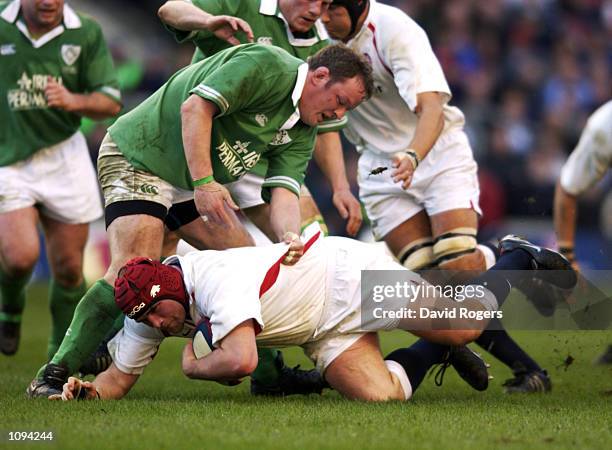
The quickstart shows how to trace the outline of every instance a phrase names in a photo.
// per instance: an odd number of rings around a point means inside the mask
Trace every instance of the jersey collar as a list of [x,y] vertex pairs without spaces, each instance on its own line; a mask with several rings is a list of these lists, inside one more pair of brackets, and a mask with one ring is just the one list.
[[296,81],[294,89],[291,96],[292,102],[295,109],[294,111],[284,124],[281,126],[281,130],[287,130],[292,128],[297,122],[300,118],[300,114],[298,104],[304,88],[306,81],[308,70],[308,64],[303,62],[298,68]]
[[313,33],[313,37],[304,39],[305,38],[296,38],[290,29],[287,21],[283,15],[278,4],[278,0],[261,0],[260,5],[259,14],[270,16],[275,16],[282,20],[285,26],[289,43],[295,47],[309,47],[329,38],[326,30],[320,19],[315,22]]
[[43,35],[37,39],[32,38],[25,24],[22,20],[17,20],[19,15],[20,7],[20,0],[13,0],[2,12],[0,15],[1,18],[10,23],[16,23],[17,28],[29,39],[34,48],[39,48],[61,34],[67,29],[79,29],[82,25],[81,20],[73,9],[69,5],[65,3],[63,9],[63,23]]

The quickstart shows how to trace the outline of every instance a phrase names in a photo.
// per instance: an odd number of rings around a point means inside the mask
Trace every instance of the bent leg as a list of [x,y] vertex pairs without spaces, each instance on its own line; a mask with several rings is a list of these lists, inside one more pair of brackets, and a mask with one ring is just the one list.
[[369,333],[364,335],[346,350],[339,355],[326,369],[324,375],[330,386],[349,399],[372,401],[406,400],[412,396],[412,389],[405,372],[401,371],[395,366],[391,367],[385,363],[381,354],[377,333]]

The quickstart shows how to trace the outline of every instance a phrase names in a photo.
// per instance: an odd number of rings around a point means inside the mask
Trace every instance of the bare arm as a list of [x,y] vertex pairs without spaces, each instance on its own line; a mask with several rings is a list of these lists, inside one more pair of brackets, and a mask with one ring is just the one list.
[[253,320],[249,319],[239,325],[220,341],[217,348],[207,355],[200,359],[195,358],[191,340],[185,347],[183,353],[182,368],[184,373],[188,378],[221,381],[235,381],[251,374],[257,366],[258,358]]
[[303,254],[303,244],[299,237],[301,219],[299,203],[298,197],[290,191],[281,187],[276,187],[271,189],[270,214],[270,225],[279,242],[291,243],[287,255],[282,264],[293,265],[300,259]]
[[48,106],[69,112],[79,114],[95,120],[102,120],[117,115],[121,109],[121,104],[107,96],[99,92],[95,92],[87,94],[79,94],[70,92],[66,87],[49,78],[45,91]]
[[74,377],[70,377],[63,387],[62,399],[67,401],[74,400],[79,398],[87,400],[104,399],[119,399],[125,396],[136,382],[140,375],[127,374],[120,371],[113,363],[107,370],[99,374],[93,382],[83,381]]
[[557,182],[554,199],[554,208],[553,215],[554,225],[558,246],[562,253],[573,263],[574,261],[574,252],[575,236],[577,213],[577,198],[565,191],[559,182]]
[[353,195],[350,189],[350,185],[347,178],[339,132],[318,133],[314,151],[314,158],[323,173],[329,181],[331,185],[333,194],[332,200],[339,213],[343,219],[348,219],[346,227],[347,233],[352,236],[356,234],[360,227],[362,222],[361,207],[358,201]]
[[436,92],[425,92],[417,95],[417,105],[416,112],[418,119],[414,136],[408,148],[416,153],[418,160],[416,161],[405,153],[399,152],[394,157],[394,166],[396,169],[392,174],[394,181],[398,182],[402,181],[402,188],[407,189],[410,185],[414,171],[419,161],[425,158],[438,139],[444,127],[443,108],[443,100],[441,95]]
[[[181,105],[182,135],[183,143],[187,164],[193,180],[198,180],[214,175],[211,161],[211,138],[213,117],[219,112],[215,104],[196,95],[192,95]],[[233,228],[235,222],[227,215],[231,212],[226,209],[226,205],[235,210],[238,209],[226,188],[212,179],[211,181],[194,188],[194,199],[199,213],[203,216],[217,224]]]
[[163,22],[170,26],[182,31],[204,30],[208,30],[213,33],[218,38],[226,41],[233,45],[238,45],[241,43],[236,39],[235,34],[239,32],[244,32],[247,36],[249,42],[253,42],[253,33],[248,23],[243,20],[236,17],[223,15],[214,16],[190,3],[181,1],[169,0],[158,9],[158,15]]

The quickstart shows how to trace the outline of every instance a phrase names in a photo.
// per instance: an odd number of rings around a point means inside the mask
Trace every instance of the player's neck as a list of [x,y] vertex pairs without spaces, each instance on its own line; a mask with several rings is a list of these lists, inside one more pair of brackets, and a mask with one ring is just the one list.
[[34,19],[30,18],[25,14],[23,14],[22,17],[24,21],[30,35],[33,39],[37,39],[55,28],[62,23],[63,18],[61,16],[56,23],[50,24],[40,24]]

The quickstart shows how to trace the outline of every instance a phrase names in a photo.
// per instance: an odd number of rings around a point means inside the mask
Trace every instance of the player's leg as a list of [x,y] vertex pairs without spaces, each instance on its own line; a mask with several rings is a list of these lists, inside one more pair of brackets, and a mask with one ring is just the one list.
[[358,400],[372,401],[409,400],[419,384],[413,385],[402,365],[394,360],[385,361],[381,354],[377,333],[369,333],[363,335],[334,359],[325,369],[324,376],[330,386],[347,398]]
[[10,355],[15,354],[18,348],[20,335],[21,317],[25,304],[25,288],[30,278],[32,270],[39,257],[39,237],[37,227],[38,213],[34,207],[27,207],[0,213],[0,350],[3,354]]
[[86,291],[86,287],[83,272],[83,254],[88,235],[89,225],[85,223],[79,224],[68,224],[45,216],[41,216],[41,222],[45,231],[47,252],[52,274],[52,278],[49,288],[49,303],[52,321],[52,328],[48,344],[47,354],[49,361],[56,352],[72,319],[76,306]]

